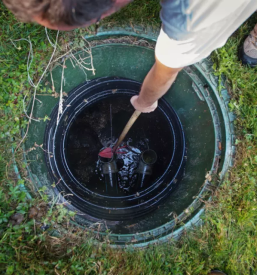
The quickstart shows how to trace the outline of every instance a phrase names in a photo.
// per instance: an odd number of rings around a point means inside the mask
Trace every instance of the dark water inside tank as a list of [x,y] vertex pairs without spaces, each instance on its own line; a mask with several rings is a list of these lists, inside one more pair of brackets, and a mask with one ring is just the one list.
[[171,128],[167,119],[163,113],[158,109],[154,112],[149,114],[142,114],[135,123],[122,144],[122,148],[116,156],[116,160],[118,168],[117,183],[114,193],[104,179],[98,158],[99,153],[103,147],[113,146],[121,133],[124,127],[133,113],[134,110],[130,103],[130,97],[126,96],[116,95],[97,102],[88,107],[77,116],[69,129],[66,147],[66,155],[69,167],[76,179],[87,188],[94,192],[107,195],[124,195],[128,195],[137,192],[136,187],[136,182],[137,178],[136,171],[139,161],[140,153],[148,149],[154,150],[158,156],[157,161],[153,167],[153,174],[147,178],[144,188],[148,186],[164,173],[171,159],[173,151],[173,141]]

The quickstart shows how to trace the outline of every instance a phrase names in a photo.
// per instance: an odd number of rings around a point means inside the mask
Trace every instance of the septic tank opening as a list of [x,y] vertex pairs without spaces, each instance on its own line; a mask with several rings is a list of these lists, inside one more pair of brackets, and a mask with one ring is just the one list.
[[185,162],[185,141],[182,126],[178,117],[174,110],[164,99],[160,100],[158,109],[154,112],[149,114],[142,114],[138,119],[121,145],[113,159],[105,160],[98,157],[99,152],[102,148],[111,146],[117,139],[134,110],[130,103],[130,97],[139,92],[141,84],[131,80],[115,78],[103,78],[86,83],[72,91],[65,103],[70,108],[66,108],[58,123],[56,114],[58,106],[52,111],[51,119],[45,133],[46,141],[49,151],[53,152],[53,157],[46,153],[49,166],[49,171],[54,180],[61,178],[57,186],[58,191],[67,194],[73,194],[69,198],[72,204],[82,211],[96,218],[119,221],[127,220],[146,215],[157,208],[159,204],[167,198],[178,184],[182,176]]
[[[70,210],[76,212],[74,225],[95,230],[97,238],[108,235],[110,242],[121,246],[130,244],[136,247],[145,247],[151,244],[163,242],[173,238],[178,238],[184,230],[198,223],[203,212],[202,199],[206,200],[212,196],[213,187],[217,185],[216,181],[211,182],[206,178],[206,174],[222,179],[229,167],[233,163],[234,147],[233,123],[234,117],[228,108],[229,96],[224,87],[219,93],[218,88],[226,86],[213,74],[211,59],[206,59],[181,71],[171,88],[165,96],[166,101],[176,111],[182,124],[185,134],[187,149],[185,172],[181,180],[167,181],[171,183],[169,187],[173,189],[177,185],[163,202],[158,205],[156,210],[136,218],[127,215],[127,219],[113,221],[116,216],[110,220],[96,218],[87,214],[89,210],[100,210],[95,208],[96,203],[85,200],[85,190],[78,184],[70,184],[70,179],[76,182],[69,173],[69,166],[60,164],[60,160],[67,161],[62,143],[68,131],[67,125],[71,125],[70,116],[74,111],[78,114],[86,105],[91,104],[100,96],[105,96],[97,89],[76,101],[76,96],[93,86],[104,85],[105,80],[101,79],[102,83],[92,79],[112,76],[116,75],[142,82],[154,63],[154,45],[160,29],[154,34],[150,28],[136,28],[132,29],[103,29],[96,35],[91,36],[90,40],[95,71],[86,72],[70,60],[66,60],[65,79],[64,89],[66,94],[88,78],[92,81],[76,89],[74,95],[65,100],[63,107],[64,112],[60,119],[57,132],[56,121],[57,113],[51,113],[59,100],[51,95],[38,94],[35,104],[34,117],[51,117],[50,125],[42,119],[38,122],[32,121],[25,144],[25,154],[29,176],[36,189],[44,188],[52,201],[60,203]],[[61,63],[53,69],[52,73],[56,92],[61,89],[63,67]],[[44,143],[44,149],[49,154],[44,158],[44,151],[31,150],[35,143],[40,144]],[[123,93],[139,91],[140,87],[133,87],[133,81],[128,91],[124,88]],[[79,61],[81,57],[89,58],[84,52],[74,53]],[[51,75],[45,79],[45,86],[51,89]],[[116,86],[110,84],[110,92],[115,94]],[[172,167],[166,170],[178,171]],[[165,103],[161,108],[166,112]],[[176,177],[181,178],[179,172]],[[162,198],[161,194],[156,201]],[[167,190],[159,193],[164,194]],[[165,183],[166,177],[162,179]]]

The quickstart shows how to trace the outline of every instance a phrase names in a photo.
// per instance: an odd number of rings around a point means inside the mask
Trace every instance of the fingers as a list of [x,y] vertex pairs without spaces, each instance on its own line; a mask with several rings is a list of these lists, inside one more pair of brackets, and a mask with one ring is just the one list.
[[151,105],[147,106],[140,104],[140,102],[138,100],[138,96],[133,96],[130,101],[131,101],[131,103],[135,109],[142,112],[143,113],[148,113],[152,112],[158,107],[158,103],[157,101],[155,102]]

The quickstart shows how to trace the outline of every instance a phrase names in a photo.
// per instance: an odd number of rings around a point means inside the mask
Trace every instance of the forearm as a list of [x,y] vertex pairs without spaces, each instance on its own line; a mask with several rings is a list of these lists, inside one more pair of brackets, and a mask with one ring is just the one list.
[[146,77],[142,86],[140,94],[138,99],[138,103],[143,106],[147,106],[151,105],[163,96],[168,90],[175,80],[176,79],[178,72],[182,69],[177,69],[167,68],[163,69],[163,65],[161,65],[156,62]]
[[165,66],[156,59],[156,62],[146,77],[144,81],[139,95],[136,100],[132,100],[132,103],[136,109],[141,110],[141,111],[148,107],[152,106],[153,110],[155,109],[154,106],[161,97],[165,94],[176,79],[178,72],[183,68],[176,68],[178,69],[170,68]]

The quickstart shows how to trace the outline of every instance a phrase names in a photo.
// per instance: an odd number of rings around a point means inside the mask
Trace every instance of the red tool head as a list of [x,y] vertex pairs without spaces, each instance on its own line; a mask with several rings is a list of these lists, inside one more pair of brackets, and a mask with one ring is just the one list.
[[113,157],[114,153],[119,154],[125,154],[128,152],[123,152],[121,149],[127,148],[127,145],[120,147],[114,152],[113,149],[114,151],[114,149],[110,147],[103,149],[99,154],[100,157],[105,158],[111,159]]
[[110,158],[110,160],[113,156],[113,153],[112,148],[108,147],[110,148],[106,148],[99,153],[99,156],[103,158]]

